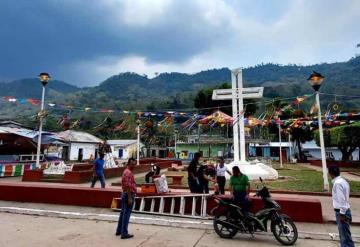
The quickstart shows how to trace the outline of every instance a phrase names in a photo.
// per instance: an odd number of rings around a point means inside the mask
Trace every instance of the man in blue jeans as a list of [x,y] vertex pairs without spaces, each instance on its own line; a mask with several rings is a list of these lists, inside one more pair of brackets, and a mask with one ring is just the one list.
[[349,201],[350,187],[347,181],[340,176],[340,169],[336,166],[331,166],[329,169],[329,173],[332,179],[333,186],[332,191],[332,195],[333,205],[335,213],[336,218],[336,222],[338,226],[341,247],[353,247],[355,246],[351,236],[350,228],[350,224],[352,220]]
[[105,188],[105,182],[104,169],[104,165],[105,161],[104,160],[104,153],[100,153],[99,156],[99,158],[95,160],[94,165],[94,173],[91,185],[91,188],[94,188],[95,184],[99,178],[101,184],[101,188]]
[[119,218],[118,224],[115,235],[117,236],[121,235],[121,239],[126,239],[131,238],[134,236],[128,233],[128,226],[132,210],[134,203],[136,192],[136,184],[134,176],[132,172],[136,162],[134,158],[129,158],[127,166],[123,173],[122,178],[122,183],[121,181],[122,186],[121,205],[121,212]]

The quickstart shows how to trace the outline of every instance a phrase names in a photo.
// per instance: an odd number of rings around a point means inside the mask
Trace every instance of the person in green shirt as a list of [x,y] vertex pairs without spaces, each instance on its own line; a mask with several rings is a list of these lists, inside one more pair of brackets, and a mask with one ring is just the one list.
[[230,181],[230,190],[233,197],[235,203],[240,204],[245,212],[249,211],[249,199],[248,201],[250,190],[250,185],[248,176],[244,174],[242,174],[238,166],[233,166],[232,171],[233,176],[231,176]]

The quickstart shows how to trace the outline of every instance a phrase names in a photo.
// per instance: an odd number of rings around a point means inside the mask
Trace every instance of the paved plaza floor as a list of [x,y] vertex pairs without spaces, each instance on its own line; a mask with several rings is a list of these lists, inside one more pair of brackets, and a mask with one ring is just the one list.
[[[221,246],[280,246],[273,236],[268,234],[256,235],[254,240],[248,235],[239,234],[232,240],[220,239],[213,230],[211,221],[202,221],[178,219],[141,215],[133,215],[130,230],[135,235],[135,239],[122,240],[114,235],[118,213],[106,208],[100,208],[28,203],[0,201],[0,246],[30,246],[111,246]],[[339,246],[337,242],[330,239],[337,234],[336,224],[317,224],[297,223],[300,237],[296,246]],[[317,199],[321,202],[325,221],[330,221],[334,219],[331,197],[289,194],[272,194],[278,197]],[[351,202],[354,224],[351,229],[355,240],[360,244],[360,198],[350,198]],[[0,179],[0,183],[20,183],[25,186],[29,184],[45,184],[43,183],[31,183],[21,182],[20,178]],[[117,182],[120,178],[115,178],[107,181],[109,185],[113,182]],[[71,187],[74,185],[64,184],[55,184],[61,187]],[[107,188],[116,189],[120,191],[120,187],[107,186]],[[89,183],[76,185],[82,187],[88,187]],[[185,190],[175,190],[181,192]]]
[[[0,201],[0,246],[22,247],[43,246],[160,246],[251,246],[280,246],[271,234],[257,234],[253,240],[249,235],[238,234],[233,240],[220,239],[213,230],[211,220],[194,220],[133,214],[129,230],[136,236],[132,239],[122,240],[114,235],[118,217],[118,213],[102,208],[57,205]],[[331,237],[337,234],[336,224],[318,224],[296,223],[299,231],[299,239],[296,246],[338,246],[338,241],[332,241]],[[360,226],[352,226],[352,232],[355,240],[360,244]]]
[[[182,228],[135,224],[131,224],[129,228],[130,232],[136,236],[132,239],[122,240],[114,235],[116,222],[90,220],[86,219],[73,219],[54,217],[36,216],[8,213],[0,213],[0,229],[1,235],[0,242],[0,246],[22,247],[55,246],[65,247],[74,246],[80,247],[85,246],[120,246],[125,247],[144,246],[148,247],[163,246],[175,247],[179,246],[196,246],[200,247],[225,246],[233,247],[244,246],[280,246],[272,236],[261,236],[257,235],[254,239],[247,235],[242,235],[238,234],[234,239],[229,240],[220,238],[211,230],[190,229]],[[313,246],[322,247],[338,246],[338,242],[329,240],[321,240],[299,239],[296,246],[303,246],[309,247]]]

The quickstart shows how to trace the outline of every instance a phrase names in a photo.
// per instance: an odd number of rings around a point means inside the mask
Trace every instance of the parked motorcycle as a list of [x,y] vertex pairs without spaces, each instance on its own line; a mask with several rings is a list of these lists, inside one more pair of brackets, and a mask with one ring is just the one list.
[[294,245],[297,240],[298,236],[297,228],[293,221],[289,216],[280,213],[281,209],[280,205],[272,199],[269,191],[260,177],[262,188],[256,191],[256,196],[261,198],[264,205],[264,208],[254,214],[249,212],[244,212],[240,206],[235,204],[232,199],[226,199],[215,196],[214,198],[218,205],[211,211],[214,216],[213,224],[215,232],[222,238],[232,238],[239,232],[244,233],[248,233],[252,235],[256,232],[268,232],[268,223],[270,220],[270,229],[276,239],[283,245]]

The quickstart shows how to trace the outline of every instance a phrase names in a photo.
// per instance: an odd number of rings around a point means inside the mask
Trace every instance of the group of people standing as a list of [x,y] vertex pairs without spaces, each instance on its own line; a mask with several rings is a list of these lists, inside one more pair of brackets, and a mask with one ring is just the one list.
[[244,174],[242,174],[238,166],[234,166],[231,173],[225,165],[224,157],[220,157],[216,166],[204,164],[200,164],[200,160],[202,156],[201,153],[195,153],[193,158],[188,167],[188,182],[189,188],[191,193],[209,193],[209,183],[213,181],[215,189],[215,194],[225,194],[226,176],[226,172],[231,176],[229,189],[235,201],[242,204],[246,210],[248,203],[248,196],[250,191],[250,187],[249,178]]
[[[213,182],[216,183],[216,173],[215,168],[206,164],[200,164],[200,160],[202,156],[201,153],[195,153],[193,158],[190,163],[187,169],[188,173],[188,182],[189,188],[191,193],[203,193],[208,194],[209,192],[209,182]],[[225,174],[224,177],[225,179]]]

